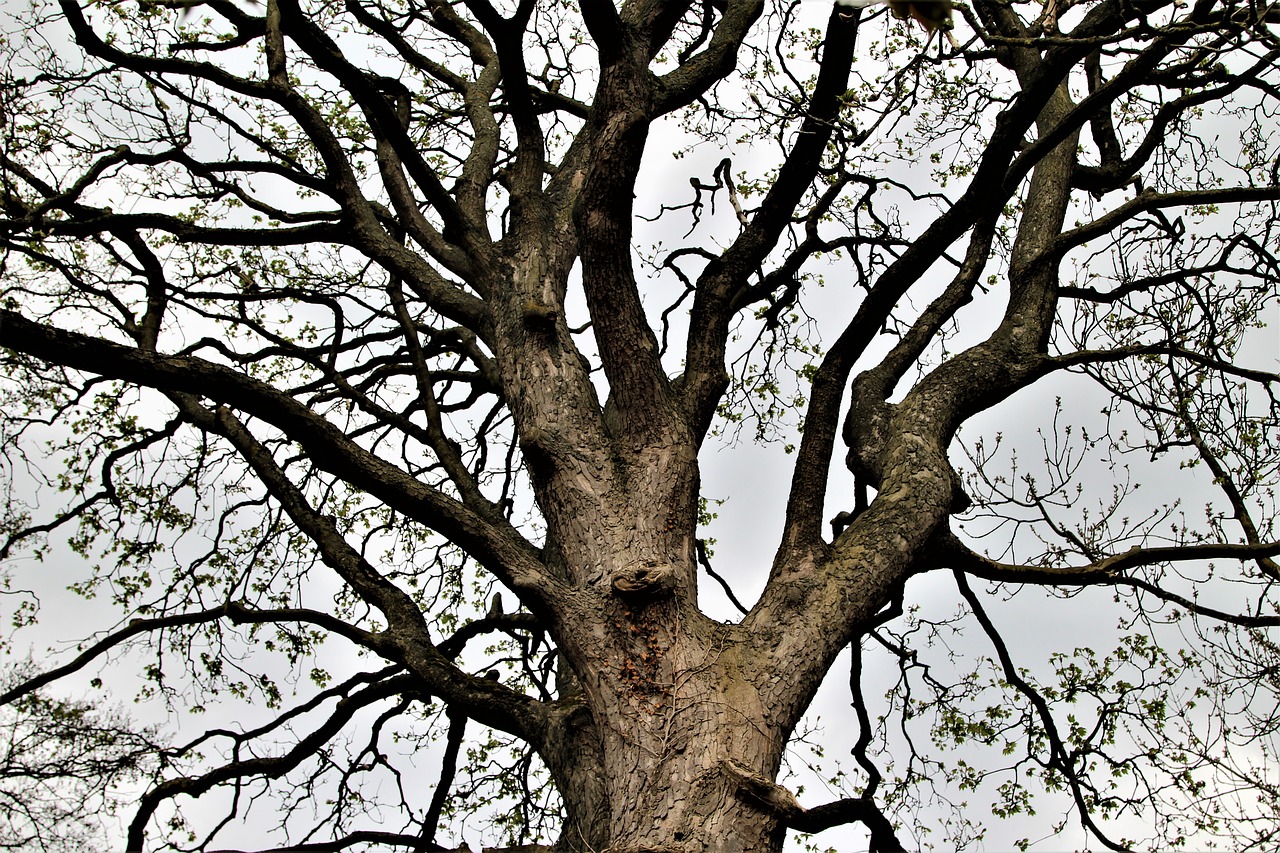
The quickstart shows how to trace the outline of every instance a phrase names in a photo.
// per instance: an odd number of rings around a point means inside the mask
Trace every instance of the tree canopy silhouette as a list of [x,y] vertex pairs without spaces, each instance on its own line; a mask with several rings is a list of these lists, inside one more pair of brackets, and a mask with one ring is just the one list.
[[[1280,314],[1279,12],[1255,0],[970,0],[950,15],[754,0],[244,0],[43,0],[6,13],[0,98],[0,326],[7,639],[0,842],[26,849],[446,850],[469,818],[510,850],[778,852],[788,836],[841,826],[875,850],[976,844],[998,819],[1038,816],[1035,832],[1111,849],[1182,845],[1272,849],[1280,832],[1277,482],[1280,472],[1275,323]],[[787,463],[770,553],[722,558],[741,529],[719,520],[765,495],[703,493],[701,473],[761,442]],[[820,686],[849,672],[842,733],[812,734],[804,720]],[[789,743],[829,747],[822,793],[785,769]],[[1072,636],[1001,629],[1019,612],[1073,621]]]

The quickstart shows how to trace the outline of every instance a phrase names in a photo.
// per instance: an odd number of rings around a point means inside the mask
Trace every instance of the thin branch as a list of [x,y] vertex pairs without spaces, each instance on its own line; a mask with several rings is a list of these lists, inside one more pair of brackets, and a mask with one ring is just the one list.
[[1106,557],[1082,566],[1044,567],[1002,563],[978,554],[967,547],[954,534],[948,533],[944,536],[945,555],[953,567],[987,579],[1013,583],[1037,583],[1078,585],[1112,583],[1125,580],[1121,573],[1130,569],[1154,564],[1219,559],[1254,560],[1280,555],[1280,542],[1244,543],[1214,543],[1146,548],[1136,545],[1124,552]]
[[959,590],[994,647],[1003,670],[1005,680],[1030,701],[1035,709],[1048,739],[1050,754],[1046,765],[1061,772],[1071,790],[1082,825],[1111,850],[1126,851],[1130,849],[1109,839],[1094,822],[1075,765],[1075,756],[1068,752],[1046,701],[1020,674],[1010,655],[1003,638],[989,618],[979,600],[970,587],[963,572],[955,570],[954,575]]
[[192,356],[167,356],[144,352],[87,335],[34,323],[14,311],[0,310],[0,345],[58,365],[166,391],[197,395],[236,408],[275,426],[304,448],[315,464],[374,495],[405,514],[443,533],[501,578],[512,588],[529,594],[534,601],[542,601],[559,583],[543,568],[533,547],[512,527],[495,505],[483,516],[358,445],[340,429],[286,393],[232,369]]
[[750,610],[742,604],[736,596],[727,581],[712,568],[707,551],[705,540],[699,538],[696,542],[697,558],[699,563],[709,576],[719,584],[732,604],[745,616]]

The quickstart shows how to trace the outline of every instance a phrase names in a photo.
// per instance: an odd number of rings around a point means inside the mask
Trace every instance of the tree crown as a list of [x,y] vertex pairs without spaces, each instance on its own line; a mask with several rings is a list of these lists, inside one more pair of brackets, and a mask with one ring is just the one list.
[[[1048,797],[1091,845],[1266,844],[1280,826],[1280,798],[1268,765],[1276,742],[1278,401],[1274,325],[1279,314],[1276,12],[1239,0],[987,2],[886,10],[751,0],[580,2],[58,0],[6,17],[0,153],[0,332],[7,509],[0,527],[17,651],[52,627],[79,645],[14,669],[4,695],[10,738],[0,839],[44,850],[91,842],[95,815],[128,797],[127,848],[212,850],[263,813],[295,849],[441,849],[465,813],[484,813],[502,843],[574,850],[780,850],[784,833],[856,824],[875,850],[920,844],[936,806],[981,788],[1000,817],[1033,814],[1032,795]],[[838,771],[836,801],[803,808],[778,774],[819,688],[835,666],[850,666],[851,765]],[[701,481],[735,452],[738,437],[779,448],[778,515],[768,552],[734,550],[715,514],[752,506],[755,496],[706,492]],[[173,737],[77,695],[123,669],[142,674],[122,692],[167,705]],[[1083,615],[1072,639],[1020,647],[1000,625],[1022,613]],[[91,601],[85,625],[48,625],[56,587]],[[945,846],[975,843],[986,830],[958,805]]]

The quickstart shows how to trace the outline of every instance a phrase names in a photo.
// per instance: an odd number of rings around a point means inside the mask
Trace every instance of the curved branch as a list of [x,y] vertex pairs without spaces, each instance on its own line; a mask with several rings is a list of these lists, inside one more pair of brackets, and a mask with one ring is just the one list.
[[[379,262],[400,275],[430,283],[436,308],[481,333],[487,326],[480,301],[456,287],[444,285],[424,261],[391,238],[380,223],[373,205],[366,198],[344,147],[316,106],[292,88],[286,75],[262,82],[235,76],[211,63],[136,55],[119,50],[99,37],[74,0],[62,0],[60,5],[79,45],[88,53],[120,67],[142,74],[172,74],[204,80],[243,96],[279,104],[303,130],[324,165],[329,187],[328,192],[341,216],[343,227],[329,235],[307,232],[306,238],[359,246]],[[467,224],[454,202],[399,121],[395,111],[372,77],[347,61],[335,43],[291,2],[286,0],[288,15],[277,3],[268,23],[266,37],[270,66],[283,62],[283,24],[287,16],[288,35],[324,70],[336,77],[364,112],[377,134],[392,141],[411,174],[446,224],[464,232]],[[286,245],[272,234],[292,229],[227,229],[198,229],[200,241],[234,245]],[[160,227],[166,230],[176,227],[171,217],[151,214],[119,217],[122,228]],[[484,247],[476,242],[468,248],[478,255]],[[108,227],[101,223],[87,235]],[[338,229],[336,224],[323,227]]]
[[709,427],[717,404],[728,382],[724,361],[730,321],[738,292],[745,288],[749,276],[774,247],[818,169],[840,107],[840,96],[847,90],[849,74],[854,55],[860,10],[848,16],[833,9],[828,21],[824,51],[815,86],[795,142],[758,210],[731,246],[719,258],[708,264],[699,280],[690,318],[685,371],[680,393],[686,417],[699,441]]
[[387,631],[370,636],[374,649],[387,658],[404,664],[420,681],[423,688],[467,709],[467,714],[486,724],[516,734],[534,743],[543,720],[536,701],[489,679],[471,677],[456,666],[432,644],[425,617],[410,596],[379,573],[362,555],[348,544],[330,519],[316,511],[297,487],[292,484],[266,448],[223,408],[211,413],[186,399],[178,400],[185,414],[204,429],[228,439],[301,531],[316,545],[323,560],[363,599],[379,609],[388,619]]
[[532,546],[505,520],[496,504],[482,515],[420,481],[356,444],[335,426],[282,391],[223,366],[193,356],[179,357],[147,353],[97,338],[35,323],[10,310],[0,310],[0,345],[66,367],[165,391],[201,396],[248,413],[276,427],[300,443],[317,466],[374,495],[396,509],[442,533],[482,563],[516,591],[529,594],[534,605],[545,606],[555,598],[556,580],[545,570]]
[[1113,362],[1149,355],[1162,355],[1185,359],[1198,365],[1229,375],[1263,384],[1280,383],[1280,374],[1243,367],[1169,344],[1152,344],[1116,348],[1105,350],[1083,350],[1052,357],[1045,362],[1050,369],[1056,369]]
[[130,851],[144,850],[146,828],[156,810],[163,801],[180,795],[198,797],[219,784],[252,776],[279,778],[301,764],[346,726],[357,712],[375,702],[405,693],[415,693],[420,689],[418,680],[410,675],[401,675],[373,684],[357,693],[340,699],[331,715],[282,755],[231,761],[200,776],[171,778],[157,785],[142,796],[127,835],[126,849]]
[[[285,848],[273,848],[254,851],[221,849],[216,853],[336,853],[358,845],[375,844],[406,848],[415,853],[473,853],[472,848],[466,843],[456,848],[446,848],[434,842],[427,841],[420,837],[383,831],[363,830],[350,833],[331,842],[312,842],[289,846]],[[509,847],[484,847],[485,853],[554,853],[554,848],[538,844]],[[128,853],[141,853],[141,851],[128,851]]]
[[[67,675],[77,672],[102,655],[136,636],[158,629],[196,625],[215,621],[254,613],[239,602],[228,602],[222,606],[198,612],[151,618],[131,620],[125,628],[98,641],[68,663],[29,679],[0,695],[0,705],[7,705]],[[333,630],[344,624],[332,625],[322,621],[324,627]],[[314,614],[327,620],[338,621],[323,614]],[[297,611],[311,616],[314,611]]]
[[[292,844],[285,848],[265,848],[254,851],[229,849],[219,849],[216,853],[336,853],[358,845],[378,844],[396,848],[406,848],[413,853],[471,853],[471,848],[465,844],[458,848],[446,848],[435,842],[426,840],[421,837],[391,832],[372,830],[362,830],[349,833],[341,838],[326,842],[311,842],[300,844]],[[127,853],[141,853],[141,851],[127,851]],[[487,852],[497,848],[485,848]]]
[[1065,232],[1055,240],[1046,252],[1059,259],[1070,250],[1106,234],[1140,213],[1196,205],[1206,205],[1273,201],[1280,200],[1280,186],[1266,187],[1232,187],[1204,190],[1189,190],[1161,193],[1148,189],[1129,201],[1090,223]]
[[865,824],[871,832],[871,852],[876,853],[896,853],[907,849],[896,837],[892,824],[874,802],[865,798],[847,798],[809,809],[802,807],[790,791],[755,774],[729,759],[721,764],[726,774],[737,781],[741,795],[770,813],[787,827],[804,833],[815,833],[834,827],[856,822]]
[[764,3],[759,0],[731,0],[723,7],[723,15],[713,32],[710,42],[705,49],[679,64],[676,69],[659,79],[659,91],[655,100],[655,108],[658,115],[664,115],[692,103],[733,68],[744,37],[763,11]]
[[696,542],[696,555],[698,562],[711,578],[717,582],[732,604],[744,615],[749,614],[749,609],[740,602],[728,582],[712,568],[708,555],[706,541],[699,538]]
[[1001,563],[974,552],[948,531],[942,538],[942,557],[947,567],[991,581],[1003,583],[1081,586],[1088,585],[1105,585],[1126,586],[1142,590],[1199,615],[1230,623],[1253,627],[1280,627],[1280,616],[1246,615],[1228,613],[1165,590],[1143,579],[1124,576],[1121,572],[1138,567],[1163,563],[1224,558],[1245,561],[1255,561],[1280,554],[1280,542],[1252,544],[1211,544],[1150,548],[1134,547],[1123,553],[1107,557],[1084,566],[1054,568]]
[[[1184,95],[1162,106],[1147,126],[1145,137],[1129,157],[1121,160],[1113,128],[1107,133],[1111,121],[1109,112],[1099,111],[1092,123],[1095,139],[1103,153],[1103,164],[1097,167],[1077,167],[1073,180],[1073,187],[1097,193],[1119,188],[1131,180],[1165,141],[1165,130],[1187,111],[1227,96],[1257,77],[1259,72],[1269,67],[1280,52],[1273,50],[1257,61],[1247,72],[1232,76],[1224,85]],[[1100,82],[1101,71],[1094,59],[1090,72],[1091,85],[1096,73]],[[1103,90],[1106,86],[1100,86],[1095,89],[1091,88],[1091,94]],[[1210,78],[1204,77],[1196,82],[1208,82]]]
[[993,645],[1002,668],[1005,680],[1027,699],[1035,709],[1049,742],[1050,754],[1046,765],[1057,769],[1067,781],[1077,808],[1082,825],[1111,850],[1127,852],[1128,848],[1109,839],[1094,822],[1080,781],[1074,767],[1074,756],[1068,753],[1046,701],[1019,673],[1002,638],[969,585],[963,572],[956,571],[954,575],[958,588]]
[[[286,12],[289,36],[303,48],[319,68],[333,75],[354,98],[379,136],[390,141],[403,161],[409,173],[448,227],[465,228],[467,224],[453,199],[423,156],[386,96],[377,87],[372,76],[354,66],[344,55],[336,42],[306,15],[294,0],[284,0],[282,13]],[[344,196],[358,196],[358,188],[350,186]],[[344,171],[350,168],[344,159]]]

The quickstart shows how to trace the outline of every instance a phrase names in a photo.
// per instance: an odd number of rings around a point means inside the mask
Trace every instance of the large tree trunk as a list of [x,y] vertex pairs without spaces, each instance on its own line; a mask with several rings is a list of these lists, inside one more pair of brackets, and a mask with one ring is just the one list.
[[675,633],[665,627],[677,606],[671,599],[620,606],[608,644],[619,650],[613,662],[597,673],[584,698],[596,711],[582,717],[576,740],[556,743],[560,754],[547,756],[566,799],[568,822],[561,846],[574,850],[699,852],[780,851],[786,830],[770,797],[787,796],[771,782],[778,770],[786,735],[754,685],[763,674],[762,657],[738,639],[739,628],[700,620]]

